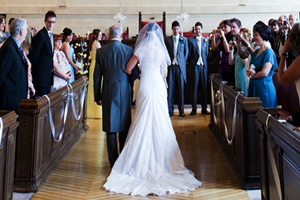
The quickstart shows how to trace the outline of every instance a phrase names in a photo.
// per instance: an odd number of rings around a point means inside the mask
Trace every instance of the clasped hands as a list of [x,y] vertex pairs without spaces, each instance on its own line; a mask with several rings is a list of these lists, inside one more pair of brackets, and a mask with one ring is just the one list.
[[256,71],[252,69],[248,69],[246,72],[246,74],[249,78],[253,78],[251,77],[254,76],[256,73]]

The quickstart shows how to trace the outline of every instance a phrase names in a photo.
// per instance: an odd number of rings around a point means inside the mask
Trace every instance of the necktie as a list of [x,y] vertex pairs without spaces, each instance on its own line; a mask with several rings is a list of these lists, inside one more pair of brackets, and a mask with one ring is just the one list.
[[51,43],[52,49],[52,53],[54,49],[53,35],[53,33],[51,32],[49,32],[49,36]]
[[23,51],[22,47],[21,46],[17,49],[19,49],[19,51],[21,54],[23,61],[26,62]]
[[177,37],[174,37],[174,41],[176,45],[177,42]]

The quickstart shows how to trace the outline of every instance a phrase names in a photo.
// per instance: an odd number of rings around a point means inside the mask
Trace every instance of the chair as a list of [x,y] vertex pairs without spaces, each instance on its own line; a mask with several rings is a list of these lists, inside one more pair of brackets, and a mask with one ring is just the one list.
[[[156,21],[156,22],[161,28],[165,37],[166,33],[166,14],[167,13],[163,12],[163,20],[161,21]],[[139,31],[148,23],[150,22],[148,21],[142,21],[142,15],[140,10],[139,15]]]
[[122,34],[122,38],[125,40],[129,39],[129,27],[127,27],[127,28]]

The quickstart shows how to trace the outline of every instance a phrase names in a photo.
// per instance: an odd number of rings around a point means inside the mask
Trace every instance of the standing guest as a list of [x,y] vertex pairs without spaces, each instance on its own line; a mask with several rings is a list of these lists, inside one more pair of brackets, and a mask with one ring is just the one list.
[[[233,36],[232,35],[231,33],[230,20],[223,20],[221,23],[221,24],[217,30],[213,30],[212,35],[213,39],[212,40],[212,48],[213,50],[220,49],[221,53],[222,51],[221,62],[221,75],[222,79],[226,81],[230,84],[232,85],[234,83],[230,83],[230,77],[232,76],[230,71],[229,68],[229,46],[227,41],[232,41]],[[217,36],[220,36],[220,40],[216,41]]]
[[56,90],[67,85],[69,80],[70,80],[72,75],[71,74],[69,66],[69,63],[66,57],[65,56],[64,52],[60,51],[60,49],[62,45],[62,36],[58,35],[54,35],[54,53],[53,58],[54,80],[53,85],[51,89],[51,92]]
[[6,34],[7,39],[10,35],[10,28],[12,21],[16,18],[10,18],[8,24],[8,29],[5,34]]
[[[285,43],[282,52],[282,58],[280,62],[277,75],[278,75],[278,79],[281,84],[289,84],[295,82],[297,93],[300,101],[300,72],[299,68],[300,62],[300,56],[296,56],[295,60],[288,67],[286,59],[289,55],[287,54],[292,51],[293,51],[297,54],[295,55],[300,55],[300,37],[299,39],[300,31],[300,23],[295,23],[292,28],[288,36],[288,40]],[[298,113],[293,115],[293,124],[298,125],[299,127],[300,121],[300,113]],[[288,101],[289,97],[287,97]]]
[[[103,131],[107,133],[107,147],[110,165],[113,166],[118,157],[117,131],[119,134],[119,140],[120,153],[124,146],[131,120],[131,89],[130,78],[125,72],[125,67],[133,53],[133,48],[121,43],[122,26],[115,25],[109,28],[109,34],[111,41],[103,47],[97,50],[96,55],[96,63],[94,73],[94,99],[98,105],[102,105],[103,119],[102,121],[103,125]],[[134,70],[138,70],[137,65]],[[103,87],[102,84],[102,79],[103,81]]]
[[50,93],[51,86],[53,83],[53,57],[54,43],[54,39],[52,31],[55,25],[56,21],[56,14],[52,11],[48,11],[45,15],[45,27],[41,29],[33,39],[32,44],[32,48],[30,52],[29,56],[28,56],[32,64],[32,71],[33,81],[36,91],[36,98],[44,95]]
[[79,68],[73,61],[74,49],[71,45],[70,47],[70,42],[71,42],[73,38],[73,34],[71,29],[67,28],[66,27],[63,31],[63,38],[62,42],[63,42],[61,49],[65,54],[70,66],[70,70],[72,75],[72,77],[69,81],[69,83],[71,83],[75,81],[75,74],[78,72]]
[[20,18],[16,19],[12,22],[10,33],[11,31],[11,36],[6,40],[0,50],[0,87],[0,110],[14,110],[18,109],[20,101],[27,98],[28,83],[27,70],[28,66],[24,56],[21,44],[24,40],[27,33],[27,21]]
[[298,22],[299,20],[298,16],[296,15],[298,14],[290,14],[289,17],[289,21],[291,29],[292,28],[294,24]]
[[255,51],[252,56],[250,63],[250,68],[247,72],[247,76],[251,78],[250,79],[248,94],[249,97],[259,97],[262,102],[262,106],[265,108],[272,108],[277,107],[276,92],[275,87],[273,83],[272,77],[274,73],[274,71],[277,67],[276,57],[274,52],[271,48],[268,41],[270,36],[271,32],[269,27],[263,23],[255,25],[253,29],[253,34],[256,45],[261,47]]
[[188,40],[184,37],[179,34],[180,26],[178,21],[173,21],[172,26],[173,36],[167,37],[166,41],[166,45],[171,59],[171,64],[168,69],[168,100],[169,114],[171,118],[174,114],[174,98],[175,85],[178,89],[178,108],[180,117],[185,117],[184,108],[184,85],[187,81],[186,74],[186,61],[188,57]]
[[197,111],[197,102],[198,90],[198,86],[200,83],[201,99],[201,113],[204,114],[208,114],[207,109],[206,111],[207,105],[207,80],[208,76],[207,71],[207,63],[208,49],[209,43],[207,39],[200,34],[202,34],[203,26],[201,22],[197,22],[195,25],[195,34],[197,35],[189,39],[189,63],[191,72],[192,80],[191,78],[192,86],[192,96],[191,100],[192,104],[192,110],[190,114],[191,115],[196,115]]
[[[249,57],[241,58],[240,55],[240,51],[245,50],[246,46],[242,46],[241,42],[239,38],[243,38],[245,40],[249,43],[251,42],[251,31],[246,28],[242,28],[238,37],[236,41],[230,43],[229,62],[230,65],[235,65],[235,87],[241,89],[242,93],[243,91],[246,97],[247,96],[248,90],[246,82],[246,73],[245,66],[247,62],[248,58]],[[238,50],[235,54],[234,52],[234,47]]]
[[271,27],[272,35],[274,38],[272,43],[272,48],[275,53],[277,61],[277,64],[279,64],[281,55],[282,47],[283,49],[284,42],[286,38],[286,33],[282,26],[279,23],[279,21],[275,20],[271,23]]
[[6,24],[5,17],[1,15],[0,16],[0,44],[4,44],[3,43],[7,38],[6,33],[5,35],[4,31]]
[[288,21],[288,20],[287,16],[283,15],[282,15],[278,18],[278,22],[279,26],[283,26],[284,24],[284,22]]
[[102,118],[102,108],[95,103],[94,100],[94,92],[93,88],[94,84],[94,80],[93,75],[94,77],[94,72],[96,60],[96,50],[102,47],[99,41],[101,40],[102,36],[101,30],[99,29],[94,29],[92,35],[92,40],[89,45],[89,50],[91,58],[91,63],[89,69],[89,81],[87,99],[87,118]]

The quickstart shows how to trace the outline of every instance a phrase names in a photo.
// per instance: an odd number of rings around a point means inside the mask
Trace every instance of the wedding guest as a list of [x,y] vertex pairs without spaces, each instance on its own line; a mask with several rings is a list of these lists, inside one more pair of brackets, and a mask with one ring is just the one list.
[[[296,87],[299,99],[300,101],[300,72],[299,68],[300,62],[300,57],[296,56],[295,60],[291,63],[289,67],[288,67],[286,58],[289,56],[288,52],[294,51],[298,56],[300,53],[300,37],[299,39],[300,31],[300,23],[295,23],[288,36],[288,40],[285,43],[281,54],[282,58],[280,62],[277,75],[278,75],[278,79],[281,84],[287,84],[295,82]],[[293,122],[298,125],[300,124],[300,113],[293,115]]]
[[10,35],[10,28],[12,21],[16,18],[10,18],[8,24],[8,30],[5,32],[7,39]]
[[87,118],[102,118],[102,110],[101,106],[98,106],[94,100],[94,89],[93,91],[94,80],[93,75],[94,77],[94,72],[96,60],[96,50],[102,47],[99,41],[101,40],[102,34],[101,30],[99,29],[94,29],[92,35],[92,39],[88,47],[90,53],[91,59],[91,63],[89,69],[89,81],[87,99]]
[[169,114],[171,118],[174,114],[174,108],[175,88],[177,85],[178,91],[178,104],[179,116],[184,117],[186,116],[184,112],[184,85],[187,81],[186,72],[186,61],[188,57],[188,40],[184,37],[179,34],[180,26],[178,21],[174,21],[172,24],[172,28],[173,36],[167,37],[166,41],[166,45],[172,62],[168,69],[168,98]]
[[293,25],[299,21],[299,19],[297,15],[298,14],[290,14],[289,17],[289,22],[292,29]]
[[208,75],[207,66],[208,48],[209,44],[208,39],[202,36],[203,26],[201,22],[197,22],[194,28],[195,32],[195,36],[189,39],[189,61],[191,76],[191,86],[192,90],[191,91],[192,95],[191,99],[192,109],[190,115],[196,115],[197,111],[197,104],[198,88],[198,84],[201,92],[201,114],[209,114],[207,110],[207,85]]
[[[229,48],[228,41],[232,41],[233,37],[231,33],[230,20],[223,20],[221,25],[220,28],[221,29],[213,30],[212,35],[213,35],[212,44],[212,48],[213,50],[220,49],[221,53],[222,51],[221,62],[221,73],[222,79],[226,81],[232,85],[234,83],[230,83],[231,81],[231,77],[232,77],[229,65]],[[221,37],[219,41],[217,43],[216,39],[218,35]]]
[[27,33],[27,21],[20,18],[13,21],[11,27],[11,35],[4,43],[0,50],[0,87],[0,110],[17,110],[22,99],[26,99],[27,97],[28,84],[27,69],[28,67],[22,49],[21,44],[24,40]]
[[29,56],[28,56],[32,64],[32,71],[33,83],[35,87],[36,91],[36,98],[44,95],[50,93],[51,86],[53,83],[53,59],[54,39],[52,31],[55,25],[56,21],[56,14],[52,11],[48,11],[45,15],[44,24],[45,22],[45,27],[41,29],[33,39],[32,43],[32,47]]
[[[240,37],[244,39],[249,43],[251,42],[251,31],[246,28],[242,28],[238,37],[237,36],[237,40],[230,43],[229,62],[230,65],[234,65],[235,67],[235,87],[241,89],[242,93],[243,91],[246,97],[247,96],[248,88],[247,89],[246,78],[246,73],[245,66],[247,62],[248,58],[248,57],[242,59],[239,54],[239,51],[240,53],[241,49],[245,49],[246,47],[242,45],[240,40],[239,39]],[[235,54],[234,51],[234,46],[237,50],[237,52]]]
[[72,75],[71,74],[69,66],[69,63],[64,53],[60,49],[62,45],[62,36],[60,35],[54,35],[54,51],[53,60],[54,78],[53,85],[51,88],[51,92],[56,90],[67,85],[69,80],[70,80]]
[[[4,31],[6,24],[5,17],[1,15],[0,16],[0,44],[3,44],[3,43],[7,38],[6,33],[5,35]],[[1,48],[1,45],[0,46]]]
[[279,64],[281,55],[281,53],[284,43],[286,34],[284,30],[277,20],[274,20],[271,24],[271,29],[273,33],[274,39],[273,43],[270,44],[272,44],[272,48],[276,56],[277,64]]
[[268,42],[271,32],[268,26],[263,23],[259,23],[261,24],[254,26],[253,34],[256,45],[260,45],[260,48],[256,50],[253,54],[250,62],[250,66],[254,66],[247,70],[247,75],[250,79],[248,94],[249,97],[259,97],[262,102],[262,106],[265,108],[277,108],[276,91],[273,82],[272,78],[274,71],[277,67],[276,57],[274,52],[271,48]]
[[63,31],[63,37],[62,41],[63,43],[61,49],[65,54],[70,66],[70,70],[72,75],[72,77],[69,82],[70,83],[74,82],[75,80],[75,74],[78,72],[79,68],[73,61],[74,49],[71,45],[70,47],[70,42],[72,41],[73,35],[72,30],[68,28],[65,28]]

